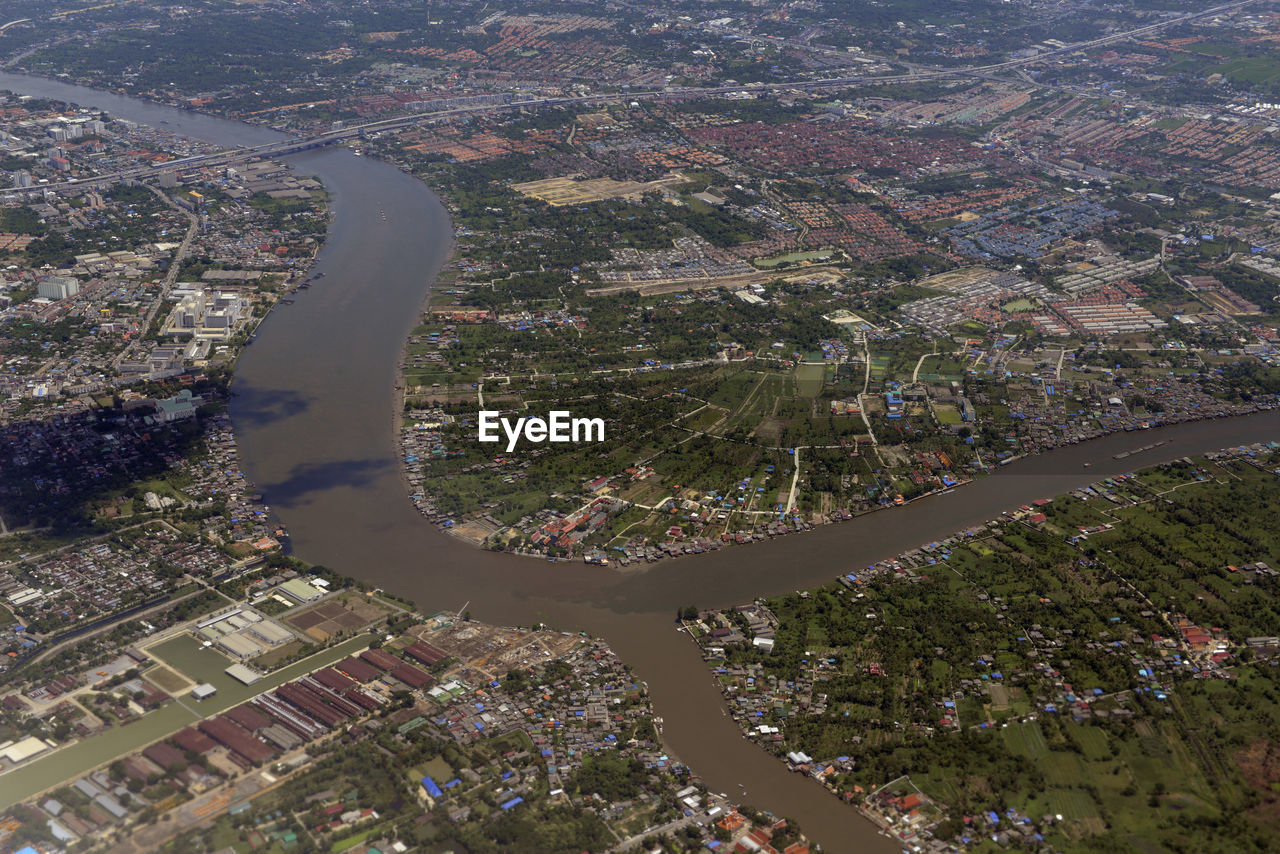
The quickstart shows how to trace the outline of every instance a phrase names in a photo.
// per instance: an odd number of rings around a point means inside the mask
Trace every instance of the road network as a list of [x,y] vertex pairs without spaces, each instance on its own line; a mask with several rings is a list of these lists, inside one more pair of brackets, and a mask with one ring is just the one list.
[[[257,146],[236,148],[82,178],[4,190],[8,197],[101,187],[128,180],[137,180],[180,169],[223,167],[261,158],[277,158],[307,150],[321,148],[415,125],[445,121],[464,115],[549,107],[596,106],[630,101],[699,98],[745,92],[759,93],[915,82],[961,76],[985,77],[998,72],[1041,63],[1050,58],[1141,37],[1178,24],[1238,10],[1261,0],[1238,0],[1139,27],[1028,56],[990,64],[949,69],[914,67],[906,73],[886,75],[858,74],[817,79],[699,87],[674,87],[637,91],[624,87],[616,92],[554,97],[508,97],[495,103],[491,98],[476,98],[480,103],[457,103],[468,99],[449,99],[412,114],[339,127],[309,136],[291,136]],[[735,32],[725,33],[766,44],[820,51],[830,50],[788,40],[751,36]]]

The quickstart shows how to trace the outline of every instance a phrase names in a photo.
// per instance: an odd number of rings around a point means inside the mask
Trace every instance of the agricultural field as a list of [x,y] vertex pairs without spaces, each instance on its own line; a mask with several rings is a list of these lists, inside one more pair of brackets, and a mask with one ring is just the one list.
[[[745,727],[777,726],[785,740],[764,745],[775,752],[802,751],[836,772],[825,779],[838,791],[868,791],[905,773],[948,817],[938,828],[945,837],[962,832],[963,821],[989,815],[1024,817],[1061,851],[1095,851],[1144,839],[1174,850],[1188,838],[1229,838],[1248,851],[1276,829],[1272,788],[1280,778],[1271,759],[1280,710],[1272,685],[1280,651],[1274,628],[1280,624],[1280,538],[1266,521],[1280,513],[1280,452],[1259,447],[1157,466],[1044,501],[956,537],[849,574],[840,584],[772,599],[744,616],[738,611],[704,613],[699,626],[729,625],[745,636],[708,659],[723,672],[719,681]],[[773,628],[771,652],[749,642],[762,614]]]

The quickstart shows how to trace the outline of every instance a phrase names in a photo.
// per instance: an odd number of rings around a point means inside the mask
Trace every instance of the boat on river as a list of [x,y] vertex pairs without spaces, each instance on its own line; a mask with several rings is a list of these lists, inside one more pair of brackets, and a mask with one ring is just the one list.
[[1122,460],[1134,455],[1146,452],[1169,443],[1169,440],[1161,440],[1161,441],[1147,445],[1131,451],[1122,452],[1113,456],[1114,460]]

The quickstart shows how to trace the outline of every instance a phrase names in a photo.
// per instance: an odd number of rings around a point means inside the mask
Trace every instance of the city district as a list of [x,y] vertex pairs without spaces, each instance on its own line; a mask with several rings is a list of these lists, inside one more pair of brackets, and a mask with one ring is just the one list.
[[[436,2],[61,5],[40,0],[0,31],[5,68],[271,128],[392,164],[438,192],[452,218],[454,245],[403,345],[394,418],[405,495],[430,523],[478,548],[524,555],[530,574],[563,560],[637,577],[652,564],[795,534],[967,487],[1021,458],[1111,434],[1276,410],[1280,386],[1280,12],[1247,0],[1209,9],[1176,1],[1133,8],[1040,0],[940,8],[902,2],[584,4]],[[716,792],[667,748],[648,688],[603,640],[558,625],[492,626],[450,602],[416,602],[290,555],[290,535],[243,472],[229,405],[236,365],[264,318],[306,299],[337,202],[301,162],[248,155],[220,164],[220,147],[89,106],[0,92],[0,616],[0,849],[7,851],[783,852],[819,850],[794,819],[750,806],[748,792]],[[1280,443],[1263,442],[1134,467],[868,566],[831,565],[828,585],[722,607],[690,602],[669,624],[695,645],[744,739],[909,851],[1271,851],[1280,829],[1280,704],[1274,688],[1280,643]]]

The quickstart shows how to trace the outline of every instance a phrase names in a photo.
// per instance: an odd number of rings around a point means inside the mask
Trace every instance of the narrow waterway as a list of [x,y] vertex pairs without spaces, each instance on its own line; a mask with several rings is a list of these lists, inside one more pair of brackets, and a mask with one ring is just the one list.
[[[316,173],[332,195],[333,224],[314,271],[325,276],[265,321],[238,367],[232,411],[244,467],[290,532],[295,554],[410,597],[426,610],[469,608],[478,620],[527,626],[537,622],[603,636],[648,684],[670,749],[719,790],[752,804],[795,819],[830,852],[898,850],[851,809],[742,738],[695,646],[672,626],[675,609],[683,605],[722,606],[826,582],[843,573],[988,519],[1006,509],[1112,474],[1194,453],[1246,442],[1280,439],[1280,412],[1121,435],[1023,460],[959,490],[805,534],[658,564],[627,573],[573,564],[555,564],[481,551],[436,531],[411,506],[400,475],[394,386],[400,348],[449,249],[453,232],[446,212],[426,186],[388,165],[334,149],[290,157],[299,170]],[[254,144],[277,136],[269,131],[43,79],[0,73],[0,88],[73,102],[223,144]],[[1161,439],[1171,443],[1119,462],[1111,456]]]

